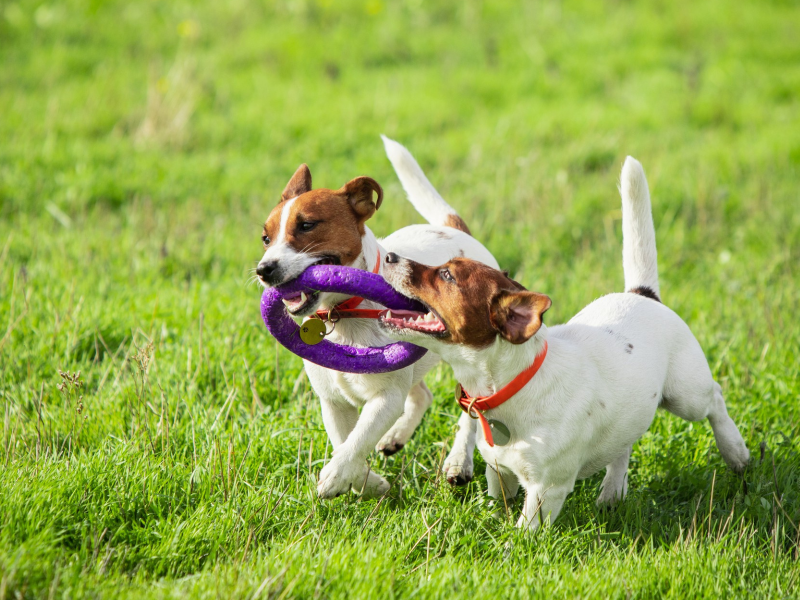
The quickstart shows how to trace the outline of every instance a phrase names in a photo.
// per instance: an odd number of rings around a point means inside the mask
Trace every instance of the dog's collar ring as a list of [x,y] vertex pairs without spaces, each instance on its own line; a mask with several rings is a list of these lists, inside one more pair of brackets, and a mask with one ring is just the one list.
[[466,411],[469,417],[475,420],[479,420],[480,418],[480,413],[476,410],[476,414],[477,415],[473,416],[472,411],[473,411],[473,407],[478,398],[473,398],[472,400],[466,409]]

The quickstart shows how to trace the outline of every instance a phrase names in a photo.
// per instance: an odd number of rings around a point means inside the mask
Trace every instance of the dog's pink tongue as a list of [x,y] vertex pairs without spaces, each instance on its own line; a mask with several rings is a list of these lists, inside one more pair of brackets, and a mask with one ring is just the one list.
[[287,294],[283,299],[283,303],[290,309],[298,308],[300,306],[305,302],[305,296],[300,292],[292,294]]

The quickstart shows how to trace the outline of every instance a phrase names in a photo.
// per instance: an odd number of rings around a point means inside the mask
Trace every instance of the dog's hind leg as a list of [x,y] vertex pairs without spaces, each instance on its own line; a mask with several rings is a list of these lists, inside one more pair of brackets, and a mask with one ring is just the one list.
[[423,380],[412,387],[407,396],[404,405],[404,413],[378,443],[376,449],[387,456],[392,455],[401,450],[410,439],[421,422],[425,412],[431,405],[433,396]]
[[597,505],[612,505],[625,498],[627,492],[628,468],[632,447],[633,446],[629,446],[622,455],[606,467],[606,474],[601,485],[601,492],[596,501]]
[[738,473],[742,472],[749,461],[749,452],[737,427],[728,414],[722,391],[718,383],[714,382],[713,400],[708,416],[709,421],[713,430],[717,446],[724,460],[732,470]]
[[717,445],[723,458],[730,468],[738,473],[743,471],[749,460],[749,452],[737,427],[728,414],[722,391],[718,383],[714,381],[702,351],[696,341],[693,339],[685,344],[686,350],[673,357],[668,378],[665,387],[661,406],[676,415],[688,421],[697,421],[707,418],[713,430]]

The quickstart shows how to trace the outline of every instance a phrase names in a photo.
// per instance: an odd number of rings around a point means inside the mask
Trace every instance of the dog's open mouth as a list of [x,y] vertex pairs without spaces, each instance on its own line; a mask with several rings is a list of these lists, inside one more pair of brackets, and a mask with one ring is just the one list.
[[316,303],[319,295],[318,291],[307,294],[304,292],[297,292],[299,293],[283,296],[282,301],[290,314],[296,314],[301,313]]
[[385,326],[397,331],[406,330],[427,334],[444,334],[447,330],[445,323],[432,311],[425,312],[405,310],[388,310],[380,314],[380,323]]
[[[319,299],[319,292],[297,292],[293,294],[288,294],[281,299],[290,314],[299,316],[310,310],[311,308],[315,307]],[[311,266],[324,265],[338,265],[342,263],[339,258],[331,255],[324,255]]]

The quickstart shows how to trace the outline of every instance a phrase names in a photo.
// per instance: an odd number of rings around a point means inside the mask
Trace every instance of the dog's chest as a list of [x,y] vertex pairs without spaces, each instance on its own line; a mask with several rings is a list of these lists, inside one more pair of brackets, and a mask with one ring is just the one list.
[[374,377],[331,371],[332,383],[340,394],[351,404],[358,407],[362,407],[369,400],[380,390],[380,386],[375,384]]

